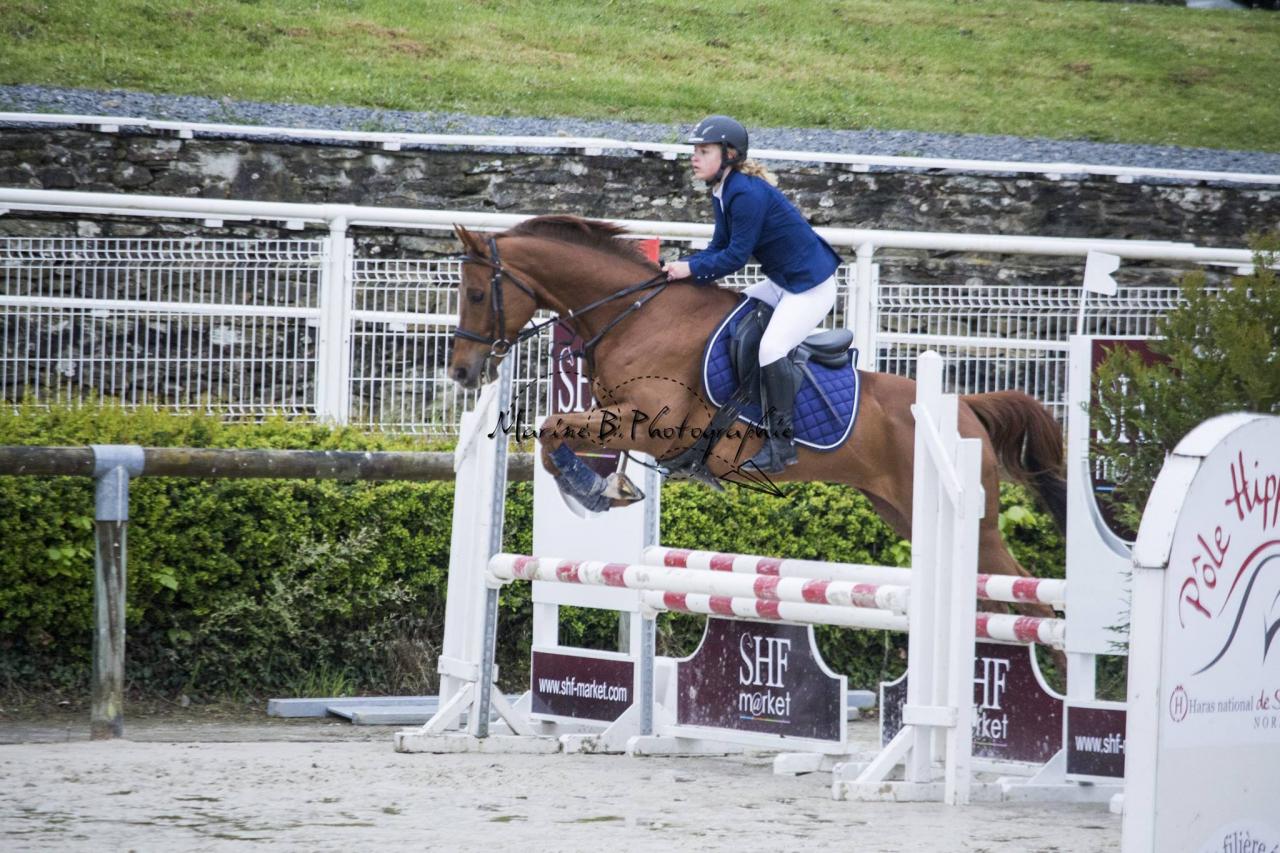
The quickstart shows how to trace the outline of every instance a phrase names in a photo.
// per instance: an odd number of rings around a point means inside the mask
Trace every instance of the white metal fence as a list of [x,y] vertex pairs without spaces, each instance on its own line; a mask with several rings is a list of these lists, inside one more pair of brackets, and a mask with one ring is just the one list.
[[184,409],[215,408],[237,416],[256,416],[275,411],[294,416],[314,411],[312,392],[316,383],[316,328],[320,317],[319,294],[326,244],[324,240],[208,240],[65,238],[0,238],[0,397],[7,401],[68,402],[83,403],[113,400],[129,406],[154,405]]
[[[451,259],[423,260],[356,259],[354,266],[351,340],[349,422],[364,427],[442,436],[455,435],[461,413],[475,397],[462,391],[445,373],[456,313],[459,262]],[[535,405],[530,417],[534,424],[546,414],[550,364],[550,331],[517,347],[514,378],[518,388],[529,389],[517,397]],[[758,267],[752,265],[722,282],[738,290],[759,279]],[[830,325],[843,321],[849,291],[842,287]],[[552,315],[539,313],[534,322],[546,320]]]
[[[103,402],[222,412],[229,416],[312,415],[368,427],[446,437],[455,434],[460,413],[473,400],[445,375],[460,273],[456,258],[412,260],[358,257],[346,227],[363,219],[371,226],[439,227],[456,220],[474,226],[507,227],[517,217],[274,204],[265,213],[246,203],[189,200],[190,212],[171,199],[154,199],[154,210],[108,208],[117,197],[98,197],[103,213],[182,216],[232,214],[328,223],[328,238],[288,240],[57,238],[0,238],[0,398],[9,403]],[[1177,302],[1175,283],[1122,285],[1116,297],[1093,296],[1082,312],[1084,251],[1095,246],[1136,258],[1244,264],[1250,256],[1240,250],[1210,250],[1180,245],[955,235],[917,235],[832,229],[826,234],[833,244],[856,248],[857,261],[840,268],[840,296],[831,323],[854,328],[864,367],[907,374],[921,350],[935,348],[948,359],[950,388],[964,392],[1017,388],[1031,393],[1064,417],[1068,335],[1074,332],[1151,335],[1157,318]],[[957,249],[994,271],[1009,253],[1054,256],[1055,284],[966,278],[939,284],[938,265]],[[545,413],[546,336],[527,342],[517,353],[517,382],[534,384],[535,418]],[[915,276],[911,258],[893,257],[883,283],[874,259],[887,248],[943,252],[927,276]],[[683,242],[710,235],[706,225],[631,222],[636,231]],[[81,194],[39,193],[38,210],[65,206],[89,217],[96,208]],[[19,208],[30,191],[0,190],[0,205]],[[758,271],[750,267],[725,283],[739,288],[757,279]]]
[[[1180,292],[1176,286],[1131,285],[1119,287],[1116,296],[1090,298],[1080,312],[1085,295],[1080,284],[878,284],[873,295],[878,370],[910,375],[919,354],[930,349],[940,352],[947,366],[949,390],[972,393],[1010,389],[1025,391],[1043,402],[1065,423],[1069,336],[1078,332],[1102,336],[1155,336],[1157,320],[1177,304]],[[1063,263],[1063,280],[1083,280],[1083,264]]]

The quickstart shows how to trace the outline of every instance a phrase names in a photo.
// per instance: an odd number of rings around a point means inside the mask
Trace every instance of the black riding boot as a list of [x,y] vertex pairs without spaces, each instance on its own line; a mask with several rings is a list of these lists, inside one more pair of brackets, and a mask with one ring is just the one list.
[[796,463],[798,459],[794,442],[793,417],[796,387],[789,359],[783,358],[761,367],[761,394],[767,434],[765,446],[748,462],[765,473],[780,473],[788,466]]

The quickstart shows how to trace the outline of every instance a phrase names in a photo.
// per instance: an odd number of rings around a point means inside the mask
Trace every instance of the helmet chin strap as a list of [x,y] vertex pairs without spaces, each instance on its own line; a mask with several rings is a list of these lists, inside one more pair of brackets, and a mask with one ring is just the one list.
[[728,157],[728,151],[729,147],[727,143],[721,142],[719,144],[722,156],[721,159],[721,164],[714,178],[709,184],[709,188],[712,192],[716,186],[720,183],[731,168],[743,162],[745,158],[740,153],[732,158]]

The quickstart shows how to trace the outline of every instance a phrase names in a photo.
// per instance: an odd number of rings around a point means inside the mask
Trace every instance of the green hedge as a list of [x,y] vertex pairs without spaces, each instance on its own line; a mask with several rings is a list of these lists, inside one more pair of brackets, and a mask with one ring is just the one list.
[[1275,270],[1280,261],[1280,234],[1280,230],[1248,238],[1255,256],[1250,272],[1233,277],[1227,285],[1211,291],[1202,271],[1189,272],[1179,280],[1180,304],[1159,320],[1150,348],[1157,358],[1150,364],[1127,347],[1114,347],[1097,370],[1096,389],[1099,402],[1090,416],[1096,436],[1090,451],[1113,475],[1116,487],[1110,501],[1120,520],[1136,533],[1151,489],[1167,458],[1184,436],[1208,418],[1231,412],[1280,413],[1280,277]]
[[[434,667],[442,634],[453,494],[453,484],[349,484],[326,481],[141,479],[133,483],[128,548],[127,681],[134,693],[203,697],[340,694],[346,692],[421,694],[436,691]],[[0,688],[79,694],[87,690],[92,634],[92,482],[87,478],[0,478]],[[664,487],[662,540],[672,546],[906,565],[911,554],[854,490],[823,484],[786,485],[782,499],[733,488],[722,494],[683,483]],[[145,410],[31,408],[0,412],[0,444],[136,443],[147,446],[261,447],[311,449],[424,449],[418,441],[278,419],[259,424],[227,424],[206,416],[184,416]],[[903,638],[881,633],[821,629],[819,643],[832,666],[862,688],[901,671],[905,661]],[[1022,491],[1007,489],[1001,521],[1023,564],[1061,575],[1062,545],[1046,516],[1030,511]],[[527,679],[531,613],[528,585],[514,584],[503,590],[499,659],[504,687],[515,690]],[[611,648],[618,634],[616,613],[564,609],[562,641],[598,648]],[[531,549],[531,485],[519,482],[509,488],[505,548],[520,553]],[[660,622],[660,651],[677,655],[691,652],[701,632],[701,617],[670,615]]]
[[[130,686],[147,692],[231,695],[288,688],[298,678],[321,676],[354,687],[371,687],[393,675],[396,683],[412,683],[418,659],[438,634],[450,529],[451,484],[346,484],[324,481],[141,479],[132,484],[127,599],[127,675]],[[87,478],[0,478],[0,675],[13,687],[80,689],[87,683],[92,623],[92,481]],[[208,417],[110,409],[26,410],[0,413],[0,443],[71,445],[106,443],[183,446],[342,449],[405,449],[422,446],[405,440],[282,420],[231,426]]]

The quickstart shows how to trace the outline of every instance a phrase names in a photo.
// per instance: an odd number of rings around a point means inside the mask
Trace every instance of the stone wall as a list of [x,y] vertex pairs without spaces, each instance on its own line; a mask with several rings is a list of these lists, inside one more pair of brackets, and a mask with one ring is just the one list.
[[[711,221],[705,192],[691,180],[686,162],[644,156],[585,156],[575,153],[522,153],[435,149],[390,151],[325,145],[201,138],[190,140],[130,133],[110,134],[89,131],[0,129],[0,186],[291,202],[324,202],[514,213],[570,213],[593,217]],[[1142,179],[1124,184],[1111,177],[1068,175],[1056,181],[1040,176],[911,171],[860,172],[835,164],[778,164],[780,187],[816,225],[903,230],[1186,241],[1209,246],[1241,246],[1249,232],[1280,226],[1280,187],[1210,184]],[[0,234],[14,227],[0,218]]]
[[[0,186],[269,201],[352,204],[516,213],[574,213],[585,217],[711,221],[704,187],[692,182],[686,162],[639,156],[431,149],[390,152],[372,148],[230,139],[182,139],[133,133],[0,129]],[[780,187],[815,224],[899,230],[1187,241],[1207,246],[1243,246],[1248,232],[1280,226],[1280,187],[1204,184],[1067,175],[1058,180],[1037,176],[911,170],[859,172],[838,164],[780,164]],[[38,314],[3,317],[4,397],[12,401],[38,386],[42,395],[90,396],[108,386],[153,402],[182,402],[199,388],[231,388],[216,370],[227,358],[238,365],[277,358],[284,346],[298,368],[285,377],[241,371],[234,374],[257,389],[236,393],[292,410],[313,397],[315,330],[299,323],[286,330],[217,328],[193,319],[166,321],[87,316],[73,320]],[[961,299],[982,287],[1079,285],[1082,259],[898,251],[878,253],[881,283],[943,285]],[[0,217],[0,236],[191,236],[295,239],[323,234],[229,220],[222,228],[206,228],[197,220],[168,221],[134,217],[84,219],[73,215],[14,213]],[[1056,319],[993,319],[976,310],[926,314],[907,330],[1039,338]],[[456,241],[442,232],[353,229],[358,256],[416,257],[457,251]],[[198,357],[197,376],[103,375],[106,352],[137,356],[169,346],[172,339]],[[433,382],[439,373],[444,340],[433,342],[427,352],[408,337],[385,342],[397,351],[380,362],[399,365],[385,388],[394,390],[396,382]],[[1128,262],[1117,277],[1125,285],[1175,285],[1186,266]],[[56,293],[90,296],[88,281],[51,281]],[[384,414],[388,404],[374,388],[357,405]],[[41,352],[47,360],[38,375],[16,365]]]

